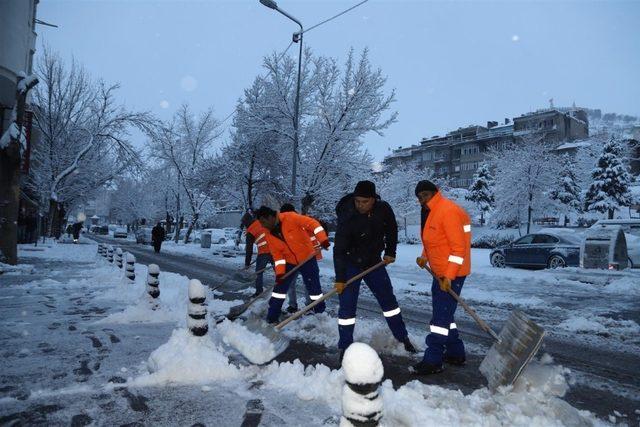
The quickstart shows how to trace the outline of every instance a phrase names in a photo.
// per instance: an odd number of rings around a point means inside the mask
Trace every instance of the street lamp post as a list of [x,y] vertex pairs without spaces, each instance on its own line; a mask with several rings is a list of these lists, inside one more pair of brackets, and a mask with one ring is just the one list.
[[276,2],[272,0],[259,0],[262,5],[277,11],[296,23],[300,26],[300,31],[293,34],[293,42],[299,43],[299,53],[297,78],[296,93],[294,111],[294,139],[293,148],[292,171],[291,191],[293,204],[297,204],[297,199],[296,195],[297,191],[297,165],[299,138],[299,113],[301,74],[302,50],[302,38],[304,29],[302,23],[294,17],[289,14],[285,11],[279,8]]

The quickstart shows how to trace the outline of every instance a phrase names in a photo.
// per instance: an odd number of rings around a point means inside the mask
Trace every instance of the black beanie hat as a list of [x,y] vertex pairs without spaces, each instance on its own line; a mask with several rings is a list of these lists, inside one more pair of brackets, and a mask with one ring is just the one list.
[[268,217],[272,217],[276,215],[275,211],[268,207],[263,205],[255,212],[256,218],[259,219]]
[[280,212],[296,212],[295,208],[292,204],[288,203],[284,203],[280,208]]
[[359,197],[369,197],[376,198],[376,190],[375,185],[373,182],[365,180],[366,181],[359,181],[356,186],[353,195]]
[[415,188],[415,195],[417,196],[420,192],[424,191],[428,191],[437,192],[438,190],[437,186],[432,182],[428,180],[422,180],[420,181],[419,181]]

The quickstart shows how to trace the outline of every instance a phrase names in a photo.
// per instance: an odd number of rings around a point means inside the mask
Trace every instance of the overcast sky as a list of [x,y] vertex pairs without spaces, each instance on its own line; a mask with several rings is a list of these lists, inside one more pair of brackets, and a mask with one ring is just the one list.
[[[484,124],[548,106],[552,97],[556,106],[581,106],[640,116],[640,1],[427,1],[371,0],[352,11],[305,34],[304,43],[317,54],[343,59],[351,46],[359,52],[369,46],[371,62],[388,77],[388,90],[396,88],[399,119],[382,137],[366,135],[367,149],[380,161],[390,148],[417,143],[421,137],[439,135],[467,124]],[[151,111],[168,119],[182,102],[190,103],[197,112],[212,105],[219,119],[227,118],[243,91],[262,70],[262,56],[286,49],[297,25],[255,0],[245,1],[40,0],[37,18],[59,25],[59,29],[38,26],[38,47],[45,43],[69,59],[72,55],[96,77],[121,84],[120,97],[128,107]],[[278,5],[309,27],[361,1],[307,1],[279,0]],[[293,47],[288,53],[298,55]]]

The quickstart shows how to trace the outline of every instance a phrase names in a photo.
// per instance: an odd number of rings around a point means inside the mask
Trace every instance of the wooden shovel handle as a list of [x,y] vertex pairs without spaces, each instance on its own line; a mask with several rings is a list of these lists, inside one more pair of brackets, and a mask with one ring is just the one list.
[[[284,280],[300,268],[307,262],[316,257],[316,251],[308,257],[304,259],[301,263],[297,265],[283,276],[281,280]],[[261,299],[263,295],[272,290],[277,284],[274,284],[264,289],[264,291],[246,303],[245,303],[243,312],[245,310],[255,302],[260,299]]]
[[[334,295],[338,292],[333,288],[328,292],[318,299],[314,301],[289,317],[275,326],[275,329],[280,330],[289,323],[299,318],[309,311],[317,305]],[[361,279],[365,276],[378,268],[387,264],[385,261],[380,261],[380,262],[358,274],[350,279],[345,283],[345,287],[354,282]]]
[[[489,325],[481,319],[473,309],[457,294],[453,290],[449,289],[448,293],[461,305],[464,309],[478,324],[485,332],[492,336],[495,340],[499,342],[501,341],[497,334],[493,331]],[[428,271],[434,279],[438,280],[433,271],[427,266],[423,268]]]

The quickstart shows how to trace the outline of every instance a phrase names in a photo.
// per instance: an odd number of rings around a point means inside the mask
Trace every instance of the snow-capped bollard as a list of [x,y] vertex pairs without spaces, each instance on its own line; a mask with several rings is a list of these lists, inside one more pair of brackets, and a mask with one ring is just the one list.
[[207,334],[208,330],[206,299],[205,289],[201,282],[197,279],[191,279],[189,283],[189,288],[188,292],[189,298],[187,324],[189,329],[194,336],[203,336]]
[[136,260],[134,255],[130,253],[127,252],[125,256],[126,265],[125,268],[125,276],[132,284],[135,280],[135,264]]
[[107,248],[107,260],[109,263],[113,263],[114,251],[113,246],[109,245]]
[[123,252],[121,248],[119,246],[115,251],[115,263],[118,268],[122,269],[123,263]]
[[150,264],[148,267],[148,272],[146,284],[147,286],[147,293],[154,299],[158,298],[160,294],[159,285],[159,278],[160,270],[158,265],[154,264]]
[[98,256],[102,256],[103,257],[105,256],[104,249],[104,244],[100,244],[102,243],[98,244],[97,252]]
[[342,403],[342,415],[340,423],[340,427],[363,426],[377,426],[382,418],[383,402],[379,392],[379,388],[382,382],[384,371],[382,363],[376,351],[366,344],[357,342],[350,345],[345,352],[342,364],[345,375],[346,383],[343,388]]

